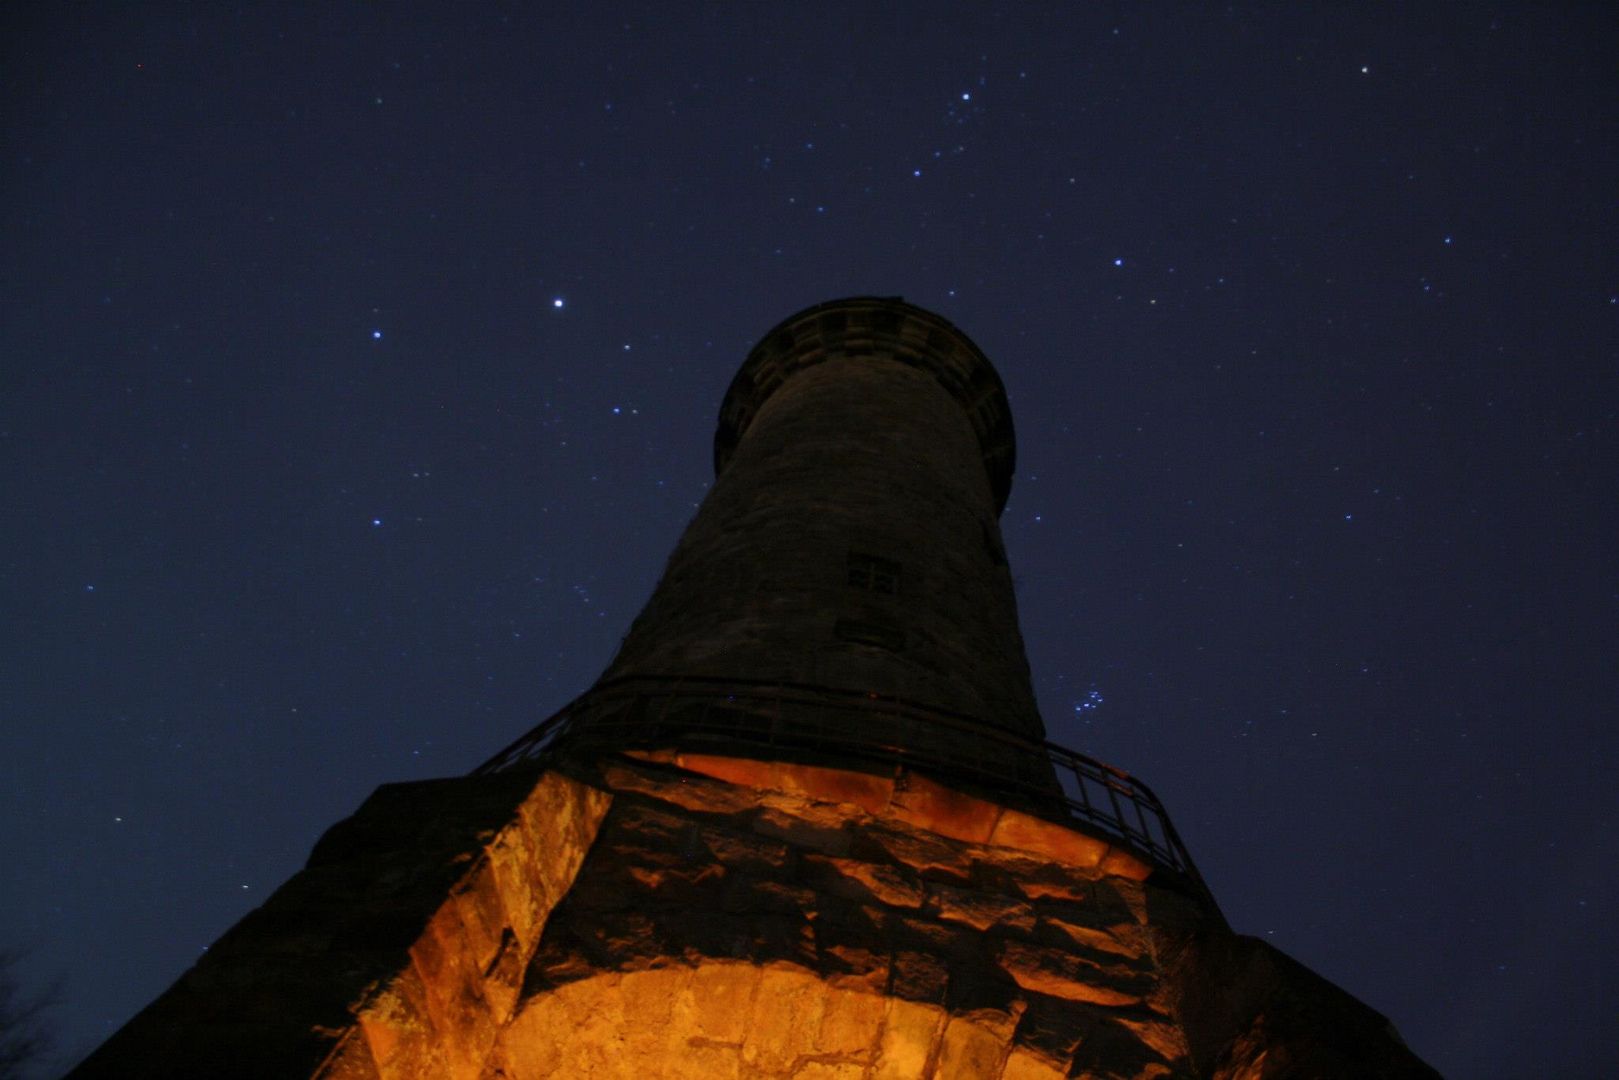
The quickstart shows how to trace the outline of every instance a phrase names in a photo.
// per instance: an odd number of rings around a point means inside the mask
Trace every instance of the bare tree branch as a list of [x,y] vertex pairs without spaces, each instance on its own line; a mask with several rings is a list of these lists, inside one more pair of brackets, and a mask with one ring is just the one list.
[[17,971],[23,954],[15,950],[0,950],[0,1080],[20,1080],[51,1051],[55,1043],[45,1015],[55,1002],[54,992],[25,993],[20,986]]

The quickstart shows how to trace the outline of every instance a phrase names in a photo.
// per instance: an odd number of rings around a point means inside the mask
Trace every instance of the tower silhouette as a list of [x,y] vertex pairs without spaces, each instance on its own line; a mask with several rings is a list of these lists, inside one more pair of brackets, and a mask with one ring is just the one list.
[[77,1069],[74,1077],[573,1078],[934,1078],[1431,1076],[1380,1015],[1265,944],[1230,930],[1154,793],[1126,773],[1046,741],[1031,688],[998,521],[1014,474],[1013,424],[1002,382],[980,349],[945,320],[897,299],[862,297],[815,306],[780,323],[752,351],[724,397],[715,444],[716,484],[683,534],[654,593],[597,684],[467,777],[384,786],[318,842],[306,866]]

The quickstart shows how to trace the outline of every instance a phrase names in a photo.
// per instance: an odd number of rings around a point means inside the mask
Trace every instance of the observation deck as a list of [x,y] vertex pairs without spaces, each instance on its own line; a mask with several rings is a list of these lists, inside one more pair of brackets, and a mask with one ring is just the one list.
[[[1022,738],[975,719],[885,695],[801,684],[698,677],[666,678],[629,677],[603,681],[473,770],[473,776],[544,767],[563,756],[665,750],[811,763],[888,776],[914,772],[970,794],[1001,802],[1049,822],[1098,837],[1131,853],[1172,884],[1216,905],[1158,797],[1142,781],[1114,767],[1056,743]],[[1061,790],[1053,794],[1053,772]]]

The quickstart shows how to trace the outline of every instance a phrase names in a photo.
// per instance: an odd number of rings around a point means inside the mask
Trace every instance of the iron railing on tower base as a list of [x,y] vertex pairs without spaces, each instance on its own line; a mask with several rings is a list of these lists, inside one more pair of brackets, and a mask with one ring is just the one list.
[[1046,819],[1102,835],[1213,900],[1158,797],[1142,781],[1114,767],[1056,743],[1028,739],[995,728],[978,719],[891,696],[803,684],[700,677],[663,678],[629,677],[601,682],[474,770],[474,775],[542,765],[556,753],[678,748],[689,751],[734,752],[757,757],[807,754],[869,768],[901,767],[963,783],[971,789],[1013,796],[1018,805]]

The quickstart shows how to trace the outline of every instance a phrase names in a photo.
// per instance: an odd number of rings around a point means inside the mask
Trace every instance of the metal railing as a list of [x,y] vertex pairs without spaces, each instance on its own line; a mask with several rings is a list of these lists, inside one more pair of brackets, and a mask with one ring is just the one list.
[[890,696],[802,684],[695,677],[661,679],[632,677],[601,682],[473,771],[477,775],[542,763],[555,752],[677,748],[692,752],[742,752],[745,756],[798,755],[914,770],[990,792],[1013,796],[1018,806],[1047,820],[1101,834],[1208,896],[1208,890],[1158,798],[1144,783],[1116,768],[1055,743],[1024,738],[962,714]]

